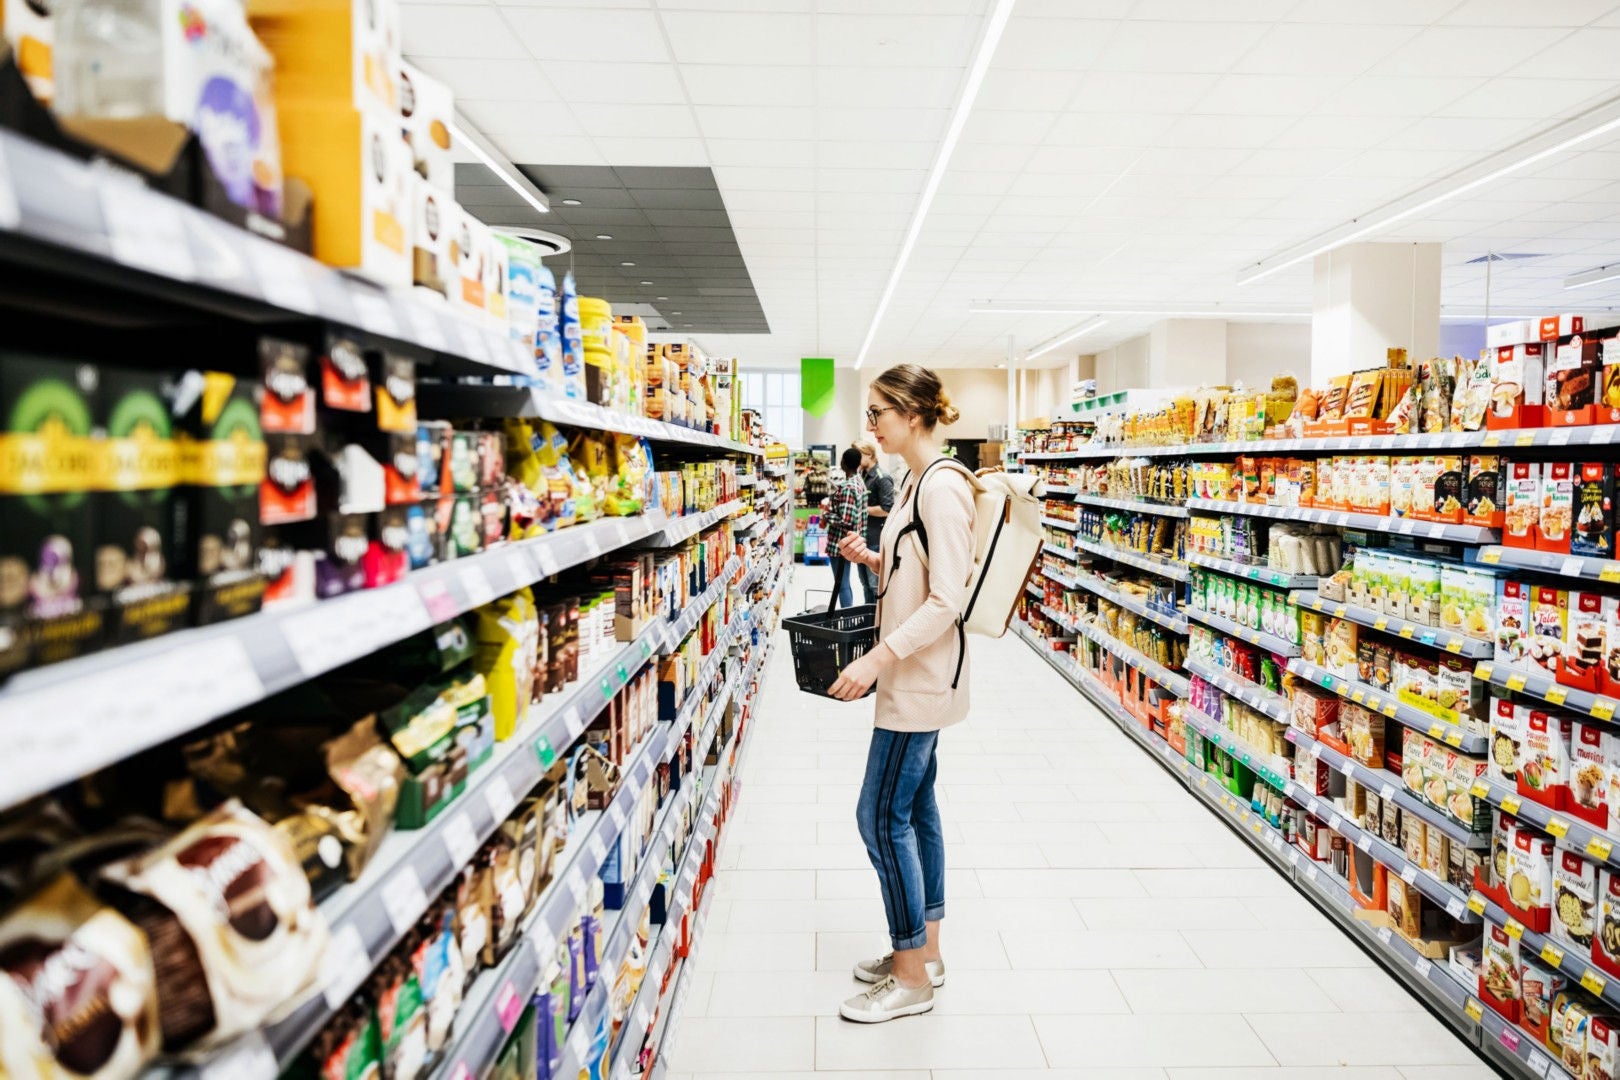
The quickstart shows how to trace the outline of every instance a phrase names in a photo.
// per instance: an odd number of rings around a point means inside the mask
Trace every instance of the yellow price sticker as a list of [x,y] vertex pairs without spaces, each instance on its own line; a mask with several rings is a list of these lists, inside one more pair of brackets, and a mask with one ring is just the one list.
[[1470,997],[1465,1004],[1465,1012],[1474,1022],[1480,1022],[1483,1014],[1483,1007],[1480,1002]]
[[1312,609],[1318,612],[1322,612],[1324,607],[1323,601],[1319,597],[1312,601]]
[[1410,639],[1414,636],[1414,628],[1410,623],[1402,626],[1399,632],[1399,636],[1403,638]]
[[1588,854],[1598,859],[1607,860],[1613,852],[1613,846],[1611,842],[1601,837],[1592,836],[1587,843],[1585,849]]
[[1398,710],[1397,703],[1393,701],[1385,701],[1381,711],[1387,717],[1391,717],[1395,716]]
[[1485,661],[1476,665],[1475,674],[1477,678],[1484,680],[1489,680],[1494,672],[1494,667],[1491,662]]
[[1523,804],[1520,799],[1514,795],[1504,795],[1499,804],[1503,810],[1511,814],[1517,814]]
[[1505,684],[1507,689],[1511,691],[1519,691],[1524,689],[1527,681],[1526,676],[1522,673],[1517,672],[1508,676]]
[[1617,703],[1614,699],[1599,696],[1591,705],[1589,711],[1593,717],[1603,720],[1611,720],[1614,715]]
[[1334,611],[1334,617],[1338,617],[1342,618],[1346,613],[1347,607],[1341,604],[1336,607]]
[[1459,747],[1463,739],[1463,733],[1459,730],[1454,728],[1446,731],[1444,735],[1444,741],[1454,747]]
[[1612,563],[1604,566],[1600,569],[1598,577],[1600,581],[1608,583],[1615,583],[1620,582],[1620,564]]
[[1568,692],[1566,688],[1557,685],[1549,687],[1544,696],[1549,702],[1558,705],[1562,705],[1567,701]]
[[1501,437],[1498,433],[1491,433],[1486,435],[1481,444],[1486,447],[1496,447],[1500,445]]
[[1351,697],[1354,702],[1358,704],[1365,704],[1366,700],[1365,692],[1361,690],[1357,690],[1352,693]]
[[1460,654],[1463,647],[1463,641],[1459,638],[1453,638],[1446,644],[1446,651],[1453,654]]
[[1581,986],[1594,994],[1601,996],[1606,988],[1607,984],[1606,978],[1588,967],[1583,973],[1580,982]]
[[1503,928],[1507,935],[1515,939],[1522,939],[1525,928],[1522,923],[1515,919],[1510,918],[1505,921]]
[[1561,949],[1549,942],[1544,945],[1540,953],[1541,958],[1555,967],[1562,965],[1564,957],[1564,953]]
[[1489,784],[1482,780],[1479,780],[1474,783],[1470,789],[1470,795],[1479,798],[1486,797],[1489,793]]
[[1524,447],[1534,445],[1535,434],[1531,432],[1526,432],[1516,436],[1515,443],[1515,447]]
[[1550,817],[1546,826],[1546,830],[1556,838],[1562,838],[1567,836],[1570,826],[1568,822],[1556,817]]
[[1386,630],[1388,625],[1388,617],[1380,616],[1373,624],[1373,629],[1380,631]]
[[1501,552],[1497,549],[1491,548],[1482,552],[1479,559],[1480,562],[1486,564],[1496,564],[1500,562]]
[[1427,733],[1431,738],[1441,738],[1445,733],[1445,727],[1439,723],[1435,723],[1428,728]]
[[1477,915],[1483,915],[1486,908],[1486,901],[1482,894],[1476,892],[1471,893],[1467,902],[1468,909]]

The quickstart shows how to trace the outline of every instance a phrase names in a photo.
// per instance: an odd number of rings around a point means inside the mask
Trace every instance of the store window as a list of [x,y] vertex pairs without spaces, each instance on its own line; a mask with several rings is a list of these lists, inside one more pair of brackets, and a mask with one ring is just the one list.
[[742,373],[743,407],[757,410],[762,416],[767,433],[780,439],[795,451],[803,449],[803,414],[800,402],[799,376],[797,372],[744,372]]

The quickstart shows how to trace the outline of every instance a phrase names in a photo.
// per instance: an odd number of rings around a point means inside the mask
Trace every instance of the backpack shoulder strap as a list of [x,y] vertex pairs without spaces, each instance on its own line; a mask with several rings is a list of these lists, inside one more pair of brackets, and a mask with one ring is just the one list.
[[973,473],[957,459],[948,457],[941,457],[930,463],[919,478],[912,496],[912,521],[901,531],[916,531],[921,549],[924,567],[928,566],[928,543],[926,527],[920,515],[920,503],[923,484],[927,476],[936,466],[943,465],[954,468],[969,480],[970,485],[976,486],[978,482]]

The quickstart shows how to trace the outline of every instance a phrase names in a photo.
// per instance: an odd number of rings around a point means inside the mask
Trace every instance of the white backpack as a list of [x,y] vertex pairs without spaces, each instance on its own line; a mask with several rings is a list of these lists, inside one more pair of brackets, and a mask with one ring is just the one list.
[[919,512],[926,476],[938,465],[953,467],[965,475],[973,487],[975,508],[974,563],[968,582],[968,598],[957,625],[960,654],[952,689],[956,688],[965,652],[965,633],[995,638],[1003,637],[1041,551],[1044,535],[1040,520],[1044,490],[1041,480],[1033,474],[994,472],[979,477],[954,458],[939,458],[926,467],[912,494],[912,520],[903,528],[895,543],[909,531],[916,531],[924,567],[928,567],[928,538]]

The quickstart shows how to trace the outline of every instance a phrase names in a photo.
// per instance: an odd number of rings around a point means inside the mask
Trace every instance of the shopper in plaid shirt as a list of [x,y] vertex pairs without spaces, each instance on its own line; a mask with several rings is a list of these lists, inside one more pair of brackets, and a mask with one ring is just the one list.
[[[859,448],[848,447],[839,459],[844,479],[834,481],[827,502],[825,521],[828,553],[835,552],[839,541],[847,532],[864,536],[867,520],[867,493],[865,484],[859,476],[862,457]],[[833,553],[830,560],[836,577],[842,567],[843,578],[839,594],[839,603],[844,607],[853,607],[853,579],[856,572],[846,560]]]

